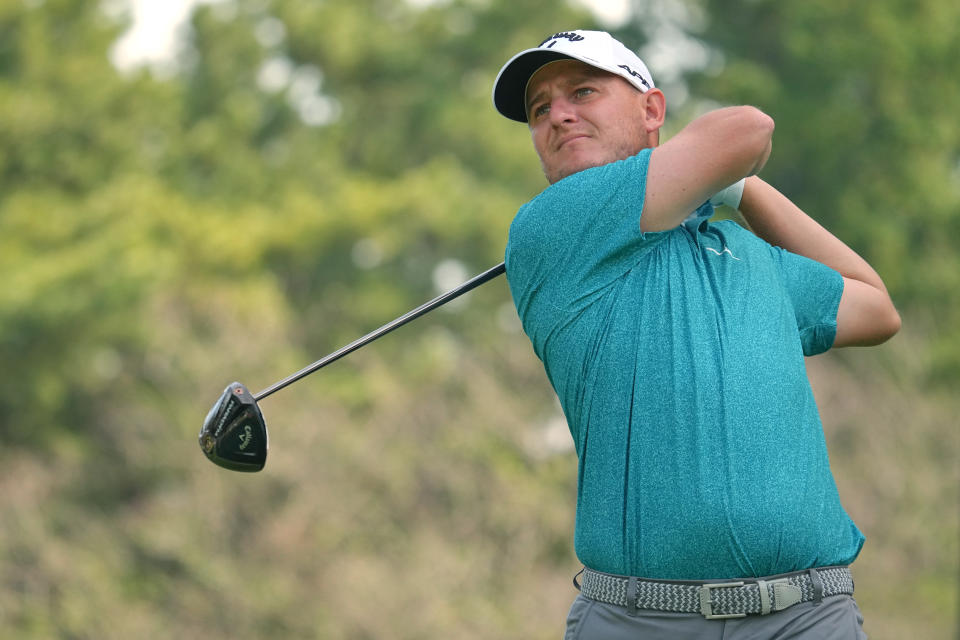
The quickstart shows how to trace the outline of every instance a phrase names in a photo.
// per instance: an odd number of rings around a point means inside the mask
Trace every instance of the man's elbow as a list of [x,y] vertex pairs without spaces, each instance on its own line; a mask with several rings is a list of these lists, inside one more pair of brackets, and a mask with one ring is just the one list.
[[901,317],[891,302],[887,308],[882,310],[876,310],[871,316],[868,323],[857,338],[849,341],[847,346],[876,346],[886,342],[899,332],[902,324]]
[[902,324],[901,316],[891,302],[889,308],[882,321],[880,334],[881,338],[878,344],[885,342],[894,336],[900,331]]
[[756,175],[765,165],[772,151],[772,141],[775,125],[774,119],[761,110],[754,107],[747,107],[753,133],[752,138],[755,161],[748,175]]
[[751,123],[751,127],[755,129],[760,136],[768,140],[772,137],[775,128],[775,124],[773,118],[758,108],[751,106],[745,106],[743,108],[746,112],[745,117],[749,118]]
[[758,108],[751,106],[740,106],[732,108],[735,114],[737,125],[734,137],[739,143],[742,160],[748,169],[746,175],[755,175],[762,169],[770,155],[772,148],[772,138],[775,127],[774,119]]
[[844,292],[840,302],[837,317],[837,330],[834,346],[874,346],[884,343],[898,333],[901,327],[901,318],[894,304],[885,289],[875,287],[856,280],[845,279]]

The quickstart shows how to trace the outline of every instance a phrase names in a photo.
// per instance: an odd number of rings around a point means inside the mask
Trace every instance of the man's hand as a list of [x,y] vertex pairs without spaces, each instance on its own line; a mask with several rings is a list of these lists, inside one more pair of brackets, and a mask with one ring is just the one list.
[[774,124],[771,118],[755,107],[739,106],[711,111],[690,123],[669,141],[656,148],[651,155],[647,178],[646,193],[640,225],[642,231],[656,231],[669,229],[678,225],[694,210],[720,190],[747,176],[755,174],[762,168],[770,154]]

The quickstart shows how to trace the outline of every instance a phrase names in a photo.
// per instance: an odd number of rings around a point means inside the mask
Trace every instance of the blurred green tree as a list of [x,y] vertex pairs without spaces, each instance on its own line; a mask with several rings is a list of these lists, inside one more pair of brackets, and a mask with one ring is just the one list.
[[[499,118],[490,104],[490,86],[502,61],[557,30],[593,26],[584,10],[541,0],[328,0],[228,0],[197,9],[172,73],[117,72],[107,54],[125,27],[113,4],[92,0],[0,0],[0,434],[1,556],[0,627],[23,638],[557,637],[568,602],[575,464],[555,443],[558,412],[541,370],[515,323],[505,283],[491,284],[323,372],[322,383],[297,385],[285,402],[265,402],[268,422],[278,425],[267,473],[246,479],[211,467],[196,450],[195,433],[216,392],[233,378],[263,386],[500,260],[513,212],[545,185],[524,128]],[[956,260],[948,235],[956,224],[956,88],[951,85],[957,10],[946,0],[845,9],[820,2],[754,2],[746,9],[704,0],[683,24],[727,61],[721,76],[700,74],[670,126],[677,127],[707,100],[758,103],[778,119],[778,144],[768,177],[877,263],[907,313],[939,332],[927,377],[950,381],[958,358],[954,325]],[[624,39],[639,46],[664,12],[639,3]],[[948,424],[954,414],[938,405],[920,414],[923,424]],[[940,446],[930,475],[949,478],[948,447]],[[938,301],[943,316],[913,312]]]

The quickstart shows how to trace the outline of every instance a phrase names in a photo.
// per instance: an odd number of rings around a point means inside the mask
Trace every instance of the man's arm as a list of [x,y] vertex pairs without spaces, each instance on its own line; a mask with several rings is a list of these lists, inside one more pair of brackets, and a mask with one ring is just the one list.
[[839,272],[844,277],[844,286],[837,317],[837,330],[834,346],[864,346],[880,344],[896,334],[901,325],[901,320],[881,278],[866,261],[839,239],[806,214],[783,194],[756,176],[747,178],[739,209],[755,234],[771,244],[822,263]]
[[654,150],[650,157],[644,202],[640,225],[642,231],[660,231],[678,226],[688,215],[721,189],[759,171],[769,157],[774,126],[773,120],[761,111],[748,105],[714,110],[694,120],[668,141]]

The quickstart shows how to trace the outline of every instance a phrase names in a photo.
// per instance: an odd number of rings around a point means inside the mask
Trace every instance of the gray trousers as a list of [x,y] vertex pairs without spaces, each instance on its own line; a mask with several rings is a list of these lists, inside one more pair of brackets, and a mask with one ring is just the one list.
[[640,610],[636,616],[629,616],[624,607],[598,602],[579,595],[570,609],[564,640],[836,640],[863,640],[867,637],[862,628],[863,618],[852,596],[840,595],[825,598],[820,602],[802,602],[781,611],[765,615],[752,615],[744,618],[709,620],[698,614],[680,613]]

